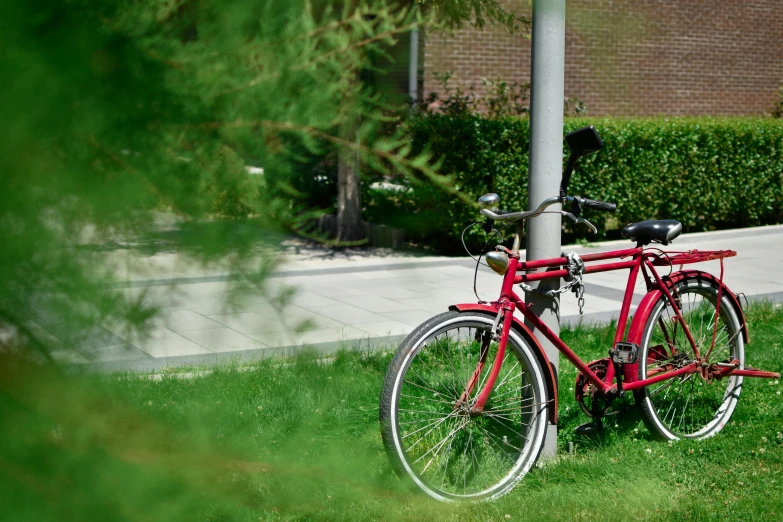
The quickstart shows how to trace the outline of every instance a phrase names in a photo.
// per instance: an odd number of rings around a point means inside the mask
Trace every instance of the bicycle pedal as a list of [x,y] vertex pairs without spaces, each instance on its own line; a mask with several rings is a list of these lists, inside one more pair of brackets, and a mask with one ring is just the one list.
[[576,427],[574,430],[576,434],[587,436],[590,436],[599,433],[603,431],[603,424],[600,422],[589,422]]
[[616,364],[632,364],[636,363],[638,355],[639,347],[637,344],[625,342],[618,342],[611,352],[612,361]]

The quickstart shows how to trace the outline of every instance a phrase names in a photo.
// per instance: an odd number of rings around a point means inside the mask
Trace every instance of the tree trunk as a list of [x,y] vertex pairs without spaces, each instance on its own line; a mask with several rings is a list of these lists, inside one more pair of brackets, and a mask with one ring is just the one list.
[[[338,190],[337,213],[337,240],[342,241],[358,241],[364,239],[364,229],[361,217],[361,186],[359,166],[359,157],[356,152],[349,150],[342,150],[339,156],[338,163]],[[350,139],[356,139],[352,135]]]

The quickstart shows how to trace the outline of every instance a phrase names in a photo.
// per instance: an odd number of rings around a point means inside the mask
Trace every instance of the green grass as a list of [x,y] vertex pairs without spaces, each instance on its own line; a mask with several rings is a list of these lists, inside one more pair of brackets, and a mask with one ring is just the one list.
[[[158,381],[137,375],[105,376],[64,376],[55,369],[33,368],[13,359],[0,360],[0,512],[6,521],[174,520],[237,521],[280,520],[610,520],[629,519],[714,520],[780,520],[783,516],[783,437],[783,386],[770,380],[747,380],[732,421],[715,439],[670,444],[653,441],[631,406],[610,419],[603,434],[593,438],[576,436],[572,428],[586,421],[572,397],[576,372],[564,363],[560,375],[560,458],[531,472],[513,492],[492,504],[442,505],[410,491],[391,471],[379,437],[378,396],[390,354],[361,354],[343,350],[330,363],[303,356],[287,364],[263,362],[244,368],[220,367],[203,377],[184,379],[171,372]],[[783,309],[757,303],[750,309],[751,342],[746,348],[747,364],[775,371],[783,371]],[[612,327],[580,327],[562,334],[585,360],[603,356],[613,337]],[[575,456],[566,455],[569,441],[576,445]]]

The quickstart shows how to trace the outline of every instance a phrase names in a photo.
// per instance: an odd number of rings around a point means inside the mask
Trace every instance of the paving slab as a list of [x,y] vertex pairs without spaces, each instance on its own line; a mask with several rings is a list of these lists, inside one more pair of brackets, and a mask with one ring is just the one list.
[[407,331],[412,331],[413,328],[423,323],[424,321],[433,316],[433,313],[426,310],[418,309],[409,309],[399,312],[386,312],[381,314],[388,319],[405,324],[409,327]]
[[181,335],[212,353],[235,352],[268,347],[269,345],[230,328],[225,327],[216,329],[200,330],[196,330],[184,332]]
[[[377,313],[401,311],[405,311],[408,307],[400,302],[389,298],[373,294],[363,294],[352,296],[344,296],[336,298],[343,303],[358,307],[370,312]],[[329,307],[334,307],[334,304]]]
[[409,325],[398,321],[390,320],[386,320],[375,323],[366,323],[361,325],[362,330],[368,333],[370,337],[381,337],[401,335],[405,335],[413,329]]
[[202,314],[189,310],[173,310],[162,313],[154,319],[154,323],[168,328],[174,331],[181,332],[193,330],[200,330],[218,328],[222,327],[221,323],[213,320]]
[[[476,302],[473,287],[475,264],[469,257],[451,258],[392,251],[386,249],[332,251],[322,246],[294,242],[288,246],[286,263],[264,284],[269,294],[251,293],[228,302],[231,278],[221,266],[205,268],[184,261],[172,251],[131,261],[128,254],[111,253],[119,274],[117,283],[129,299],[143,299],[164,309],[146,338],[134,338],[117,329],[93,335],[89,354],[80,354],[93,365],[105,369],[155,369],[168,365],[210,363],[292,353],[306,345],[325,353],[343,346],[393,346],[420,323],[458,302]],[[749,297],[783,302],[783,284],[778,275],[783,255],[783,225],[768,227],[682,235],[667,250],[703,250],[734,249],[739,256],[724,260],[724,280],[734,292],[743,292]],[[573,294],[565,294],[561,301],[561,319],[564,324],[603,322],[617,317],[625,289],[628,270],[586,275],[585,305],[581,316]],[[476,275],[476,288],[482,299],[490,300],[497,296],[502,278],[482,266]],[[590,245],[567,246],[562,249],[580,254],[633,247],[630,241],[613,241]],[[283,314],[283,320],[269,300],[271,294],[291,287],[297,290]],[[721,263],[713,261],[689,266],[718,274]],[[638,304],[647,290],[640,279],[634,288],[633,307]],[[305,319],[313,324],[307,331],[296,331],[294,326]]]
[[157,359],[175,356],[186,356],[203,354],[211,352],[210,350],[201,346],[185,337],[182,333],[178,333],[163,327],[154,327],[142,335],[132,335],[128,340],[130,344],[138,348],[147,354]]
[[321,328],[315,327],[303,331],[287,330],[283,331],[279,330],[252,334],[253,338],[272,348],[300,349],[306,346],[328,343],[333,343],[337,346],[342,345],[349,346],[353,341],[371,338],[368,331],[344,325],[340,325],[336,327]]

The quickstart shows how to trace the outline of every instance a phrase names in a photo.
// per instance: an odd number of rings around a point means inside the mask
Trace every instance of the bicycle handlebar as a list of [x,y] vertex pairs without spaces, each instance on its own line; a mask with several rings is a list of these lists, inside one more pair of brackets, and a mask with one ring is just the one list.
[[485,216],[496,221],[505,221],[523,219],[536,216],[542,213],[548,207],[553,204],[560,203],[560,197],[554,196],[543,201],[536,210],[523,212],[506,212],[495,209],[495,211],[488,209],[481,209],[481,213]]
[[[492,210],[488,209],[481,209],[481,213],[485,216],[496,221],[507,221],[525,219],[537,216],[541,214],[550,206],[561,202],[561,198],[557,196],[553,196],[543,201],[536,210],[521,212],[510,212],[496,209]],[[596,210],[610,212],[615,212],[617,207],[615,203],[607,202],[572,196],[567,196],[565,201],[570,202],[575,201],[584,207]]]
[[618,206],[614,203],[606,202],[598,200],[593,200],[585,198],[579,198],[575,198],[581,206],[592,209],[601,211],[610,212],[615,212]]

